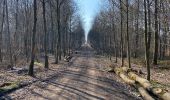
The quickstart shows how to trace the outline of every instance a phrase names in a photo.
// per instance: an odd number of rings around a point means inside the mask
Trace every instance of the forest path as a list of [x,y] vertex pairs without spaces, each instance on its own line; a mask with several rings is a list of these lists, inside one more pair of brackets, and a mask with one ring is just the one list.
[[10,94],[8,94],[9,97],[14,99],[35,100],[127,100],[137,100],[136,96],[131,95],[127,87],[123,84],[117,81],[116,80],[116,76],[114,76],[114,74],[109,76],[107,72],[104,72],[99,69],[104,65],[102,62],[100,62],[99,58],[95,56],[93,50],[83,49],[74,56],[65,69],[65,70],[58,72],[57,71],[53,77],[49,77],[47,80],[43,81],[39,81],[21,89],[17,90]]

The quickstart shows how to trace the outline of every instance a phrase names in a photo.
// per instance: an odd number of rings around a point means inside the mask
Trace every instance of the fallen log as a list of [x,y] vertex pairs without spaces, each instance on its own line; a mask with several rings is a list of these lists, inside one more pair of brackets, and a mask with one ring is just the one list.
[[128,78],[124,73],[120,73],[119,75],[127,84],[131,85],[135,85],[135,81]]
[[24,74],[28,72],[28,68],[18,68],[14,67],[12,68],[14,69],[7,72],[11,73]]
[[103,70],[102,71],[110,72],[114,72],[114,68],[110,67],[105,67],[101,69]]
[[64,59],[64,61],[69,62],[71,60],[72,56],[66,56]]
[[19,87],[19,84],[14,82],[7,82],[9,83],[5,83],[0,86],[0,96],[5,93],[13,90]]
[[125,75],[124,71],[120,68],[114,68],[114,72],[120,77],[128,84],[130,85],[134,85],[135,83],[135,81],[128,78],[129,77]]
[[[113,70],[118,76],[122,78],[123,81],[130,85],[132,85],[136,87],[140,93],[142,97],[146,100],[155,100],[148,94],[150,93],[154,95],[163,100],[170,100],[170,93],[164,89],[160,88],[153,88],[151,83],[146,79],[141,77],[136,74],[135,73],[137,72],[127,67],[116,67],[114,68],[113,69]],[[126,74],[127,72],[128,76]]]
[[131,79],[126,75],[125,76],[125,72],[123,71],[127,70],[125,71],[129,70],[125,68],[121,69],[123,68],[114,68],[114,72],[120,77],[121,77],[122,80],[126,83],[135,87],[139,92],[144,100],[154,100],[144,88],[139,85],[135,83],[135,81]]
[[105,71],[110,72],[114,72],[114,69],[110,68],[109,68]]
[[128,75],[130,78],[136,81],[143,87],[148,91],[152,93],[156,96],[162,99],[163,100],[170,100],[170,93],[164,89],[158,88],[153,88],[151,83],[147,80],[141,77],[140,77],[134,73],[133,72],[129,72]]
[[127,72],[131,70],[131,68],[125,67],[120,68],[123,70],[121,71]]
[[155,99],[151,97],[147,91],[142,87],[138,85],[137,89],[138,89],[139,92],[144,100],[155,100]]
[[134,73],[133,72],[129,72],[128,75],[130,78],[136,81],[142,86],[146,89],[150,91],[152,88],[152,86],[149,81],[145,79],[140,77]]
[[[33,80],[31,81],[16,82],[7,82],[0,85],[0,97],[4,96],[4,95],[12,92],[16,90],[24,87],[29,85],[38,81],[39,80]],[[0,99],[1,100],[1,97]],[[4,99],[3,98],[3,100],[4,100]]]
[[132,72],[140,74],[146,74],[143,72],[141,72],[143,71],[139,69],[135,69],[126,67],[122,67],[122,70],[126,72]]
[[170,100],[170,93],[164,89],[158,88],[153,88],[151,91],[153,94],[157,96],[163,100]]

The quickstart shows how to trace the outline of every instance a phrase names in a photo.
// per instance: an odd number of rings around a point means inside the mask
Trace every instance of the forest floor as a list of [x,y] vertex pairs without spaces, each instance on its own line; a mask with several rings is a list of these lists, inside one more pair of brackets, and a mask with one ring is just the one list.
[[141,98],[137,96],[136,90],[122,82],[119,77],[118,77],[113,73],[109,73],[103,70],[108,64],[108,60],[107,60],[103,57],[99,57],[94,55],[94,52],[89,50],[84,50],[86,51],[81,51],[77,54],[74,55],[70,62],[66,62],[62,61],[57,65],[53,64],[51,64],[55,58],[51,57],[50,58],[50,69],[47,71],[45,70],[41,67],[35,67],[35,76],[37,77],[31,77],[13,72],[12,73],[8,71],[1,71],[0,79],[0,83],[12,81],[26,82],[30,82],[30,84],[26,86],[11,92],[1,97],[1,99],[10,100],[12,99],[17,100],[127,100],[125,99],[132,100],[140,100]]
[[[1,66],[0,75],[0,85],[6,82],[18,82],[23,84],[28,83],[26,86],[20,88],[0,96],[0,99],[11,100],[49,100],[127,100],[125,99],[132,100],[139,100],[141,99],[135,89],[125,84],[116,74],[107,72],[106,70],[110,64],[114,62],[113,60],[111,61],[107,58],[102,56],[96,55],[94,51],[89,49],[84,49],[75,54],[74,54],[72,59],[68,62],[63,61],[63,60],[58,63],[60,64],[51,64],[55,61],[53,56],[49,56],[49,60],[50,66],[49,70],[45,70],[42,66],[35,66],[35,77],[31,77],[26,74],[28,73],[24,71],[19,73],[16,71],[4,69]],[[169,87],[170,81],[169,70],[160,68],[160,64],[159,67],[155,67],[151,68],[151,75],[152,83],[156,86],[162,87],[170,90],[170,85]],[[144,72],[143,77],[146,77],[146,68],[140,66],[143,66],[133,60],[132,68],[136,69],[140,69]],[[24,67],[28,69],[28,65],[23,64],[19,64],[19,69]],[[118,62],[117,66],[120,66]]]

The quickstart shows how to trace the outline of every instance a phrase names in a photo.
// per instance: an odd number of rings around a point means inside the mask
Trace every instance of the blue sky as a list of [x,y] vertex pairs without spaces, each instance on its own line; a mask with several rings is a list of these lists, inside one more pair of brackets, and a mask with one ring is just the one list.
[[81,17],[82,23],[83,21],[83,25],[85,32],[86,38],[87,40],[87,35],[92,26],[94,19],[97,13],[99,13],[101,6],[102,3],[101,0],[74,0],[78,6],[79,9],[79,13]]

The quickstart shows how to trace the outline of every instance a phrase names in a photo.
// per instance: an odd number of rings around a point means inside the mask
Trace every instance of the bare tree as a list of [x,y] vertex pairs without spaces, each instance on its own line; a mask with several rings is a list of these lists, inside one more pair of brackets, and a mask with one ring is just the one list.
[[131,67],[131,62],[130,55],[131,57],[130,52],[130,48],[129,35],[129,0],[126,0],[127,12],[127,32],[126,36],[127,46],[127,51],[128,61],[128,65],[130,69]]
[[124,41],[123,36],[123,9],[122,0],[120,0],[120,7],[121,21],[121,44],[120,42],[121,46],[121,64],[122,62],[121,66],[124,66],[124,48],[123,50],[124,46],[124,42],[123,39]]
[[8,8],[8,0],[4,0],[6,1],[6,17],[7,27],[7,31],[8,41],[7,42],[9,53],[10,65],[9,65],[12,69],[13,67],[13,63],[12,56],[12,52],[11,41],[11,37],[9,23],[10,25],[9,21]]
[[149,57],[149,47],[148,44],[149,46],[148,41],[149,41],[148,38],[148,29],[147,31],[148,26],[147,23],[148,25],[147,16],[147,4],[146,0],[144,0],[144,4],[145,18],[145,41],[144,39],[145,43],[145,58],[147,70],[147,79],[150,80],[150,70]]
[[158,30],[159,32],[158,27],[158,0],[155,0],[155,33],[154,46],[154,51],[153,64],[156,65],[157,65],[158,51]]
[[35,52],[35,41],[36,31],[37,17],[37,0],[34,0],[34,23],[32,33],[33,31],[32,38],[32,43],[31,56],[31,62],[29,68],[29,72],[27,73],[31,76],[34,76],[34,66]]
[[47,33],[46,20],[46,5],[45,0],[42,1],[43,9],[43,13],[44,27],[44,34],[45,32],[44,39],[44,43],[45,57],[45,68],[48,69],[49,67],[48,61],[47,48]]
[[2,35],[4,24],[5,10],[5,0],[3,0],[3,5],[2,18],[1,26],[0,37],[0,61],[1,63],[3,59],[2,50]]

